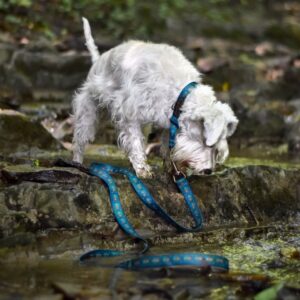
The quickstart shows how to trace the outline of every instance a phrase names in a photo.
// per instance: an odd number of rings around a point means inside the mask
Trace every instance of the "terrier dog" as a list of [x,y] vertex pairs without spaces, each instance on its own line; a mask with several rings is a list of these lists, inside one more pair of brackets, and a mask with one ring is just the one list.
[[126,153],[134,169],[139,177],[148,177],[152,175],[150,166],[147,164],[142,126],[149,123],[155,126],[166,129],[170,127],[170,118],[172,114],[174,105],[180,92],[186,84],[193,81],[199,83],[188,95],[182,107],[179,122],[180,129],[176,137],[176,143],[174,149],[169,154],[167,143],[163,140],[162,151],[163,157],[170,154],[173,161],[179,166],[187,166],[196,174],[208,174],[213,171],[217,163],[223,163],[229,154],[227,138],[233,134],[237,126],[238,120],[231,109],[227,104],[217,101],[215,94],[211,87],[201,83],[201,75],[176,47],[165,44],[157,44],[139,41],[128,41],[100,55],[92,37],[89,23],[87,19],[83,18],[83,25],[86,44],[92,59],[92,65],[86,80],[73,99],[74,127],[73,147],[74,155],[73,160],[82,164],[85,145],[94,140],[98,109],[107,109],[118,132],[118,144]]

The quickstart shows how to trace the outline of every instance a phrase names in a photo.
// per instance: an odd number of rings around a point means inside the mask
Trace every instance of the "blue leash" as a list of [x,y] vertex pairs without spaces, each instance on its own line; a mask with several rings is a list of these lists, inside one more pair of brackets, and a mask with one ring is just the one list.
[[[113,214],[117,222],[124,232],[136,240],[143,244],[143,249],[139,252],[135,253],[131,253],[138,257],[120,263],[114,267],[132,270],[155,268],[183,266],[204,267],[209,267],[213,270],[217,271],[228,271],[229,267],[229,263],[226,258],[218,255],[195,253],[181,253],[157,255],[144,255],[149,249],[149,245],[146,239],[140,236],[132,226],[126,216],[121,203],[117,187],[114,180],[111,175],[114,174],[122,174],[126,176],[134,190],[143,204],[160,216],[166,223],[174,227],[180,232],[194,232],[198,231],[202,228],[203,218],[202,214],[196,199],[184,174],[177,170],[175,164],[173,177],[176,185],[184,197],[185,202],[194,221],[195,225],[190,228],[185,227],[173,219],[154,199],[145,185],[136,175],[125,168],[118,167],[107,164],[99,163],[94,163],[90,166],[89,173],[101,179],[107,185],[109,192],[110,202]],[[175,144],[176,134],[179,127],[178,122],[178,118],[180,114],[180,109],[186,97],[189,93],[191,89],[196,87],[196,83],[192,82],[185,87],[180,94],[174,108],[173,114],[171,120],[169,148],[173,148]],[[84,261],[96,257],[113,257],[131,254],[126,251],[97,249],[87,252],[80,257],[80,261]]]

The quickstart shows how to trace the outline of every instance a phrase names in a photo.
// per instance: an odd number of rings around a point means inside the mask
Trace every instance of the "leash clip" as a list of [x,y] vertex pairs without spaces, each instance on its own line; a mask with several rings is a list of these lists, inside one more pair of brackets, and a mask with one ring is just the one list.
[[184,177],[185,179],[186,177],[186,175],[178,169],[176,164],[171,158],[171,162],[173,167],[173,173],[172,175],[174,183],[176,183],[177,180]]

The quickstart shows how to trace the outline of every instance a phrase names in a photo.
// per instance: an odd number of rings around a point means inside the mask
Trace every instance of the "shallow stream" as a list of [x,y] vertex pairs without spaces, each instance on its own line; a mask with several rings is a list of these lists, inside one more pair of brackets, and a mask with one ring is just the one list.
[[[279,224],[263,224],[250,228],[219,228],[211,230],[209,234],[204,233],[194,234],[159,236],[161,243],[155,243],[148,254],[183,252],[197,252],[224,255],[230,260],[230,270],[229,274],[213,273],[208,269],[182,268],[141,271],[128,271],[103,266],[103,262],[99,260],[83,265],[78,262],[79,256],[87,250],[93,249],[96,243],[88,245],[84,243],[77,249],[67,247],[70,241],[63,241],[57,252],[55,248],[57,244],[56,237],[61,235],[59,231],[54,234],[53,241],[49,238],[43,249],[37,249],[26,245],[15,248],[1,248],[1,257],[7,257],[0,261],[0,299],[136,299],[251,299],[261,291],[274,286],[281,290],[282,299],[298,299],[300,288],[300,228],[299,223],[286,225],[283,219]],[[226,165],[230,167],[249,165],[266,165],[296,169],[300,168],[299,159],[291,159],[280,153],[272,153],[261,158],[253,157],[248,153],[230,159]],[[116,153],[116,164],[125,163],[120,156]],[[104,160],[108,153],[104,152],[101,158],[97,152],[97,160]],[[46,160],[42,157],[37,157],[43,164]],[[113,264],[118,263],[119,259],[110,261]],[[92,152],[89,160],[95,160]],[[272,298],[256,298],[259,300]],[[45,237],[50,233],[44,232]]]
[[[181,268],[168,270],[164,269],[148,271],[128,271],[106,267],[103,267],[101,260],[96,260],[91,263],[83,265],[78,262],[78,257],[85,250],[69,251],[59,255],[47,255],[38,258],[29,248],[23,247],[17,248],[6,262],[1,263],[0,282],[0,289],[1,299],[113,299],[156,299],[250,299],[261,290],[279,283],[284,283],[287,287],[300,288],[300,234],[299,227],[293,226],[288,227],[277,225],[273,226],[232,230],[231,240],[225,240],[221,230],[216,230],[212,237],[213,242],[208,238],[196,243],[185,238],[186,242],[173,246],[153,247],[149,254],[182,252],[186,251],[193,252],[211,253],[224,255],[230,260],[230,274],[211,273],[208,269],[203,270]],[[109,261],[113,264],[117,263],[119,259]],[[215,239],[220,240],[216,244]]]

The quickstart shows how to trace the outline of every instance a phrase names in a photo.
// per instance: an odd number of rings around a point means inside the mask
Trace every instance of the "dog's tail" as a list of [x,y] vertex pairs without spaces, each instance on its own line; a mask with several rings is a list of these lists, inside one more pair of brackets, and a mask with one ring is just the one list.
[[91,30],[89,22],[86,18],[83,17],[82,19],[83,23],[84,35],[85,35],[86,43],[87,48],[91,55],[92,63],[95,63],[100,56],[98,49],[95,43],[91,33]]

